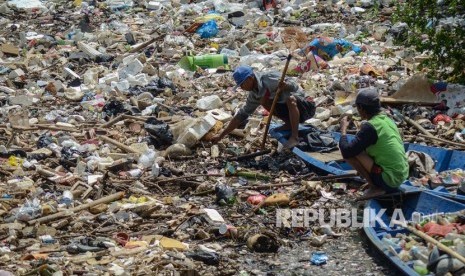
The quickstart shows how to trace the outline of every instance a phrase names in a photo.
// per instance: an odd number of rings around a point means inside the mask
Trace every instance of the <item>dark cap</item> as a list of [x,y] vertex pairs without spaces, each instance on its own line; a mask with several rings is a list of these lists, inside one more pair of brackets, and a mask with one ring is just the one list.
[[380,105],[379,95],[377,91],[377,90],[368,88],[370,89],[364,89],[360,90],[356,97],[355,104],[359,104],[367,106],[379,107]]

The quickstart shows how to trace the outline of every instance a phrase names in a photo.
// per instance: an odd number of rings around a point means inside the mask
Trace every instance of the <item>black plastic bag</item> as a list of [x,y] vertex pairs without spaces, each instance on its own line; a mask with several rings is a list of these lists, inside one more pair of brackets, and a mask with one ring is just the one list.
[[173,141],[173,135],[170,130],[169,125],[161,121],[160,121],[153,117],[149,118],[148,118],[144,124],[144,129],[151,135],[151,139],[149,139],[150,143],[154,145],[157,149],[158,148],[171,145]]
[[209,252],[198,250],[197,251],[191,252],[186,253],[186,256],[197,261],[201,261],[206,264],[209,265],[218,265],[220,260],[219,254],[218,254],[214,252]]
[[49,145],[54,142],[51,136],[44,134],[40,136],[36,144],[38,149],[47,147]]
[[216,198],[216,202],[219,203],[222,201],[223,201],[228,204],[233,204],[235,201],[236,195],[237,193],[233,188],[226,185],[217,185],[216,187],[215,185]]
[[112,101],[107,102],[104,106],[102,110],[107,116],[107,118],[118,115],[118,114],[125,113],[126,111],[123,103],[116,100],[112,100]]

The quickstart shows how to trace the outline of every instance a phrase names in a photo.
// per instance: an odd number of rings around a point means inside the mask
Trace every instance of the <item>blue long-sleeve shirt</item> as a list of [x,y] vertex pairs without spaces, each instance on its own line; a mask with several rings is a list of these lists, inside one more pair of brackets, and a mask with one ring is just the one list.
[[339,142],[339,146],[342,156],[346,159],[354,157],[358,155],[371,145],[377,144],[378,136],[376,130],[370,123],[366,122],[362,124],[360,131],[358,131],[353,141],[349,142],[347,135],[342,135]]

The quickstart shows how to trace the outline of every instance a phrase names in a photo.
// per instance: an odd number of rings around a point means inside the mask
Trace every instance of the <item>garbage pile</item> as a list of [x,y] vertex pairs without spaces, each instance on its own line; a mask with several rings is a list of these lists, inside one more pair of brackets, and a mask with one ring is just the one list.
[[[256,275],[268,272],[282,274],[298,271],[321,271],[319,266],[335,271],[343,269],[348,273],[375,272],[385,269],[372,261],[360,267],[344,256],[346,252],[366,254],[355,231],[313,226],[305,230],[289,227],[275,227],[276,208],[333,207],[351,207],[345,198],[358,192],[344,183],[321,180],[299,159],[277,152],[238,161],[236,157],[256,152],[263,134],[263,119],[269,115],[263,108],[218,145],[209,142],[230,120],[247,96],[244,91],[232,89],[235,85],[230,73],[237,65],[251,65],[256,71],[281,70],[288,54],[293,53],[289,74],[317,104],[316,115],[306,123],[324,131],[338,130],[338,118],[344,114],[358,115],[350,103],[359,89],[377,89],[387,101],[409,105],[391,114],[401,125],[414,125],[412,130],[405,130],[405,137],[420,142],[439,143],[463,149],[465,111],[455,95],[465,92],[462,86],[429,81],[415,75],[415,65],[422,55],[393,44],[393,39],[405,35],[406,26],[390,23],[394,3],[383,1],[374,8],[375,1],[341,1],[335,4],[313,1],[234,1],[217,0],[197,1],[79,0],[69,1],[7,0],[0,4],[0,155],[1,233],[0,262],[3,270],[16,274],[41,275],[118,275],[190,273],[197,275]],[[425,102],[438,104],[433,107],[418,106],[422,99],[400,97],[401,91],[408,90],[410,80],[423,79]],[[278,144],[273,140],[267,144],[270,149]],[[427,139],[436,134],[438,139]]]
[[[438,248],[438,246],[426,246],[420,238],[412,234],[410,235],[400,233],[393,237],[388,234],[383,237],[382,241],[388,250],[400,258],[404,262],[412,264],[414,270],[420,275],[428,275],[433,272],[436,275],[446,275],[449,273],[456,273],[463,268],[463,264],[458,259],[451,257],[444,252],[443,248]],[[432,214],[425,217],[420,217],[421,222],[417,225],[421,229],[417,230],[437,239],[441,244],[445,245],[459,254],[463,256],[465,248],[463,230],[463,214]]]

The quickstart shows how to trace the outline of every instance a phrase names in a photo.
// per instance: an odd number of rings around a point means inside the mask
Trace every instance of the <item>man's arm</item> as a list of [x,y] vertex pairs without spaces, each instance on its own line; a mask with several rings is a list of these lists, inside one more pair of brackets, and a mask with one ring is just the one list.
[[260,105],[260,99],[256,98],[254,94],[250,92],[246,102],[245,104],[237,113],[222,132],[214,137],[213,137],[212,141],[213,143],[217,143],[218,142],[235,129],[245,120],[251,115],[255,112],[256,108]]
[[339,142],[339,146],[342,156],[346,159],[351,158],[356,156],[362,152],[368,147],[376,143],[378,138],[377,133],[373,126],[368,123],[363,123],[360,130],[356,135],[355,139],[351,142],[348,141],[348,138],[345,132],[345,129],[341,131],[342,135]]
[[215,143],[219,142],[221,140],[235,129],[241,124],[242,120],[239,119],[237,115],[235,116],[234,116],[225,129],[219,134],[213,137],[212,142]]

